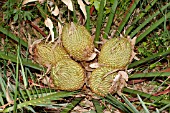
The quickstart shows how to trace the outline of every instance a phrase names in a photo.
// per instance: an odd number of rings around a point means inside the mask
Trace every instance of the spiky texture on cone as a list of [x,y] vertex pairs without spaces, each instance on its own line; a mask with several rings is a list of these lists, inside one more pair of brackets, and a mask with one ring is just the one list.
[[115,69],[124,69],[130,61],[131,56],[132,52],[132,49],[131,44],[127,38],[114,38],[112,39],[111,39],[104,44],[101,49],[101,52],[100,52],[98,60],[99,64],[106,66],[109,66],[114,68]]
[[110,67],[100,67],[96,69],[92,72],[92,73],[89,80],[89,84],[92,91],[97,94],[101,96],[104,96],[112,92],[109,92],[110,88],[111,88],[113,79],[114,79],[117,74],[117,72],[111,73],[110,73],[113,69]]
[[89,59],[88,58],[92,55],[94,48],[93,40],[92,39],[89,33],[84,26],[79,25],[72,23],[70,24],[65,24],[64,28],[63,26],[62,37],[62,41],[63,45],[66,49],[67,51],[70,55],[71,56],[76,60],[82,61],[85,60],[85,61]]
[[34,48],[34,60],[42,65],[46,65],[45,66],[50,64],[54,65],[59,61],[62,59],[70,58],[69,57],[69,56],[66,52],[62,46],[58,45],[54,47],[54,45],[52,44],[38,43],[40,44],[36,44]]
[[57,89],[62,90],[66,90],[71,91],[79,89],[83,86],[84,82],[85,75],[84,71],[80,65],[76,62],[70,59],[64,59],[62,60],[56,64],[56,66],[52,68],[51,75],[52,78],[55,86],[56,88]]

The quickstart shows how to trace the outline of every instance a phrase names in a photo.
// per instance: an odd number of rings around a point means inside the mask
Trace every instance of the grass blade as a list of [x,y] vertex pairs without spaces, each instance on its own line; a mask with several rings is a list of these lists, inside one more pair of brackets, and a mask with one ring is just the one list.
[[38,10],[39,10],[41,15],[43,18],[44,19],[46,19],[48,16],[45,12],[40,3],[37,3],[36,6]]
[[92,101],[95,107],[96,113],[102,113],[103,111],[99,101],[94,99],[92,99]]
[[156,107],[156,113],[160,113],[158,109]]
[[4,105],[4,102],[2,96],[3,95],[1,91],[0,93],[0,104],[3,105]]
[[106,98],[103,99],[105,100],[115,107],[116,108],[121,110],[126,113],[132,113],[131,109],[130,109],[121,102],[111,95],[107,95]]
[[72,3],[73,7],[73,20],[76,24],[78,22],[76,12],[75,5],[73,4]]
[[121,96],[122,98],[128,106],[132,109],[134,113],[140,113],[130,101],[123,95]]
[[129,79],[144,78],[153,77],[169,77],[170,76],[170,72],[152,72],[148,73],[141,73],[133,74],[129,76]]
[[[1,91],[6,98],[6,88],[7,86],[6,81],[4,81],[3,77],[2,79],[3,76],[0,72],[0,81]],[[4,76],[6,76],[5,73]],[[1,67],[0,70],[1,72]]]
[[153,96],[149,94],[139,91],[127,88],[123,88],[123,92],[126,93],[134,94],[137,95],[138,94],[143,97],[157,101],[159,103],[165,104],[169,104],[170,102],[170,100],[165,100],[161,99],[164,98],[162,96],[156,97],[158,96]]
[[166,105],[160,109],[159,108],[159,112],[160,112],[167,108],[170,108],[170,104],[168,104]]
[[103,38],[105,38],[106,39],[110,30],[111,25],[114,17],[117,6],[118,2],[117,0],[114,0],[113,4],[111,8],[111,12],[110,12],[108,20],[104,33]]
[[[159,14],[161,13],[161,11],[165,10],[169,5],[170,7],[170,3],[167,4],[159,10],[154,14],[148,18],[138,27],[132,32],[131,32],[130,36],[131,38],[135,36],[142,28],[146,25],[155,17]],[[160,24],[161,24],[161,23],[160,22]],[[156,27],[157,27],[157,26],[156,25]]]
[[11,31],[1,26],[0,27],[0,32],[1,32],[9,37],[19,43],[25,47],[28,47],[28,45],[25,41],[11,33]]
[[33,99],[42,97],[53,94],[53,93],[57,93],[56,92],[54,89],[53,91],[50,89],[43,88],[39,89],[31,88],[33,89],[27,90],[29,89],[21,90],[20,91],[24,97],[26,101],[27,100],[32,100]]
[[76,105],[80,103],[83,98],[75,98],[72,102],[67,105],[60,113],[69,113]]
[[[142,13],[138,16],[137,17],[134,21],[133,20],[132,26],[131,26],[127,29],[125,34],[128,35],[134,27],[135,24],[146,14],[147,14],[147,13],[157,1],[158,0],[154,0],[154,1],[151,2],[153,3],[148,4],[144,10],[144,13]],[[158,12],[159,12],[159,11],[158,10]],[[132,37],[133,37],[133,36],[132,35]]]
[[147,29],[146,28],[145,32],[140,35],[136,40],[136,45],[138,43],[146,36],[155,29],[163,22],[165,21],[165,17],[166,17],[166,19],[170,18],[170,12],[164,15],[167,15],[165,16],[163,17],[154,23]]
[[37,113],[38,112],[34,112],[36,111],[30,106],[26,106],[25,108],[29,110],[33,113]]
[[116,37],[117,36],[120,34],[123,29],[125,25],[128,21],[131,15],[136,7],[140,0],[135,0],[132,6],[126,15],[126,16],[123,20],[121,24],[120,24],[116,33]]
[[142,64],[147,63],[153,60],[155,60],[159,58],[167,55],[170,54],[170,49],[166,51],[161,53],[153,54],[152,56],[142,59],[138,61],[136,61],[132,63],[128,66],[129,70],[131,68],[133,68]]
[[[37,64],[33,63],[32,62],[31,60],[23,59],[22,60],[22,64],[26,66],[31,67],[31,68],[43,71],[44,70],[43,67],[42,67]],[[17,63],[17,59],[15,55],[8,53],[9,54],[4,53],[6,52],[0,51],[0,58],[1,58],[5,60],[11,60],[9,61]],[[20,62],[19,61],[19,63],[20,63]]]
[[[97,20],[97,22],[96,27],[97,25],[96,30],[94,42],[99,41],[100,31],[102,24],[103,16],[104,10],[103,12],[104,6],[104,4],[105,0],[101,0],[99,10]],[[96,43],[94,44],[97,46],[98,46]]]
[[23,67],[21,58],[19,57],[20,66],[21,68],[21,72],[23,79],[24,87],[27,88],[28,84],[27,78],[25,74],[24,67]]
[[17,111],[17,100],[18,94],[19,82],[18,77],[19,79],[19,61],[20,53],[20,49],[18,45],[17,56],[17,61],[16,68],[15,81],[15,86],[14,99],[14,105],[13,112],[16,113]]
[[85,26],[89,33],[90,31],[90,6],[87,6],[86,4],[86,8],[87,16],[86,25]]
[[145,113],[150,113],[147,108],[146,106],[138,94],[137,95],[137,96],[142,105],[142,106],[144,109]]
[[[23,107],[31,105],[35,106],[39,104],[44,104],[42,103],[46,104],[53,100],[58,100],[65,97],[71,96],[77,93],[75,92],[68,92],[62,91],[64,92],[56,92],[50,95],[47,95],[47,96],[36,99],[30,100],[31,101],[26,101],[17,105],[17,109],[19,109]],[[14,108],[14,106],[12,106],[7,108],[2,112],[9,112],[13,110]]]

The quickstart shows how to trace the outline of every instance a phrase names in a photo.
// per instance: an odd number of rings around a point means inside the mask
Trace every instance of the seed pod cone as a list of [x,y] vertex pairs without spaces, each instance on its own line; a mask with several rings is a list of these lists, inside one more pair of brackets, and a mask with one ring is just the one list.
[[51,76],[53,80],[54,84],[56,87],[56,89],[60,90],[64,90],[71,91],[79,89],[83,86],[85,77],[84,71],[80,65],[76,62],[70,59],[64,59],[60,61],[56,64],[57,65],[53,67],[51,72]]
[[73,23],[69,24],[67,22],[63,28],[62,35],[62,39],[63,45],[66,49],[66,50],[70,55],[71,56],[76,60],[83,61],[83,60],[87,61],[92,55],[93,54],[94,46],[93,41],[89,33],[84,26],[78,25]]
[[50,64],[54,65],[59,61],[62,59],[70,58],[69,57],[69,56],[66,52],[63,47],[59,45],[55,46],[52,44],[38,43],[40,44],[36,44],[33,51],[34,51],[33,57],[34,55],[34,60],[42,65],[46,65],[45,66]]
[[109,66],[114,68],[115,69],[123,69],[127,66],[130,61],[131,56],[132,52],[132,49],[131,44],[127,38],[113,38],[111,39],[104,44],[101,49],[101,52],[100,52],[98,60],[99,64],[106,66]]
[[114,79],[117,74],[117,72],[109,73],[110,72],[113,70],[111,67],[100,67],[96,69],[92,72],[92,73],[89,80],[89,85],[92,91],[97,94],[101,96],[105,96],[109,93],[113,93],[111,92],[110,91],[110,87],[111,89],[113,79]]

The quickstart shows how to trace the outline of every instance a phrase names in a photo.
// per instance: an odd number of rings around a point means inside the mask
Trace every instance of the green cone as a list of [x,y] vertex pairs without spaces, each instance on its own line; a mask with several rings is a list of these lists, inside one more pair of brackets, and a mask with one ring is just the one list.
[[78,25],[73,23],[69,24],[68,23],[63,27],[62,36],[62,41],[63,45],[66,49],[66,50],[70,55],[71,56],[76,60],[83,61],[83,60],[87,61],[92,54],[94,49],[94,46],[93,41],[89,33],[84,26]]
[[131,45],[128,39],[126,38],[114,38],[112,39],[111,39],[104,44],[101,49],[101,52],[100,52],[98,60],[99,64],[106,66],[109,66],[114,68],[115,69],[124,69],[130,61],[130,59],[132,52]]
[[89,84],[92,91],[97,94],[101,96],[104,96],[112,92],[109,92],[110,88],[111,88],[113,79],[114,79],[117,74],[117,72],[114,72],[110,74],[108,73],[114,70],[110,67],[100,67],[96,69],[92,72],[92,73],[89,80]]
[[62,90],[66,90],[71,91],[79,89],[83,86],[85,77],[85,74],[83,68],[76,62],[70,59],[64,59],[62,60],[56,64],[56,66],[52,68],[51,75],[52,78],[55,86],[56,88],[57,89]]
[[69,56],[66,52],[62,46],[58,45],[54,48],[53,46],[55,45],[51,44],[39,43],[38,45],[37,43],[34,49],[34,53],[33,57],[34,55],[34,60],[42,65],[47,65],[51,64],[54,65],[59,61],[62,59],[70,58],[69,57]]

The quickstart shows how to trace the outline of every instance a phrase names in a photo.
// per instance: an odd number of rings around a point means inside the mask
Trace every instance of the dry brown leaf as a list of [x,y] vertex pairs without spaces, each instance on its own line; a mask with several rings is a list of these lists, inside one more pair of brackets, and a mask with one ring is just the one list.
[[11,98],[9,94],[9,89],[7,85],[6,92],[6,99],[8,103],[11,103],[12,102]]
[[170,67],[165,68],[167,69],[161,70],[161,72],[170,72]]
[[47,0],[37,0],[41,3],[43,3]]
[[128,85],[129,84],[133,85],[134,84],[143,82],[147,80],[148,79],[138,79],[136,80],[132,80],[128,81]]
[[132,62],[133,59],[137,60],[141,60],[140,59],[136,57],[137,52],[136,54],[132,49],[132,53],[130,58],[130,62]]
[[55,6],[54,12],[53,10],[52,13],[54,16],[58,16],[59,12],[58,6]]
[[61,0],[63,3],[67,5],[69,10],[73,11],[73,7],[72,2],[71,0]]
[[32,46],[31,45],[32,40],[31,37],[30,33],[28,33],[28,47]]
[[51,42],[54,42],[54,34],[53,30],[54,26],[53,28],[53,23],[50,18],[47,18],[44,23],[45,23],[46,27],[48,27],[50,31],[50,33],[52,40]]
[[95,62],[96,63],[92,63],[88,66],[93,69],[96,68],[100,67],[99,63]]
[[62,26],[60,22],[58,22],[58,27],[59,31],[58,29],[59,34],[59,38],[61,38],[62,30]]
[[167,89],[163,91],[153,94],[153,96],[165,95],[166,94],[170,93],[170,88],[168,89]]
[[26,3],[38,1],[39,0],[24,0],[22,4],[23,5],[28,4]]
[[110,87],[110,92],[115,93],[116,91],[118,95],[119,95],[123,94],[121,92],[124,87],[127,86],[126,80],[127,82],[128,80],[128,74],[124,71],[120,71],[119,70],[118,75],[117,74],[114,80],[113,81],[111,89]]
[[40,3],[44,3],[46,1],[44,0],[24,0],[22,4],[23,5],[24,5],[30,2],[34,2],[39,1]]
[[88,6],[90,4],[89,0],[84,0],[84,1]]
[[111,111],[106,110],[104,111],[102,112],[104,113],[111,113]]
[[92,101],[89,101],[89,100],[85,98],[82,102],[84,106],[84,107],[88,108],[92,108],[93,106],[93,105]]
[[[107,73],[103,76],[103,79],[109,75],[119,70],[120,69],[115,69]],[[118,76],[116,76],[115,79],[118,79],[116,77]]]
[[112,113],[123,113],[119,110],[118,109],[114,110],[114,112]]
[[46,76],[40,81],[44,84],[47,85],[51,84],[50,81],[50,77]]
[[9,77],[8,79],[6,89],[6,99],[8,103],[3,105],[4,106],[0,106],[0,108],[5,109],[8,105],[13,104],[14,104],[14,102],[11,98],[9,94]]
[[131,44],[133,48],[132,48],[133,50],[136,42],[137,37],[133,37],[135,38],[131,39]]
[[43,39],[41,39],[34,41],[33,44],[30,44],[29,48],[29,52],[31,55],[35,55],[34,54],[33,50],[36,45],[36,44],[40,43]]
[[94,48],[94,52],[99,53],[101,52],[96,48]]
[[91,61],[91,60],[95,59],[95,58],[97,55],[97,53],[93,52],[95,53],[91,53],[93,54],[87,59],[87,61]]
[[85,22],[87,18],[87,14],[86,10],[85,5],[82,0],[77,0],[81,10],[83,13],[85,18]]
[[51,7],[55,4],[54,1],[51,1],[47,0],[48,5]]
[[136,54],[134,51],[134,49],[137,37],[135,37],[132,39],[131,40],[130,36],[129,36],[126,38],[130,41],[132,49],[132,52],[130,60],[131,63],[133,59],[137,60],[141,60],[140,59],[136,57],[137,52]]

